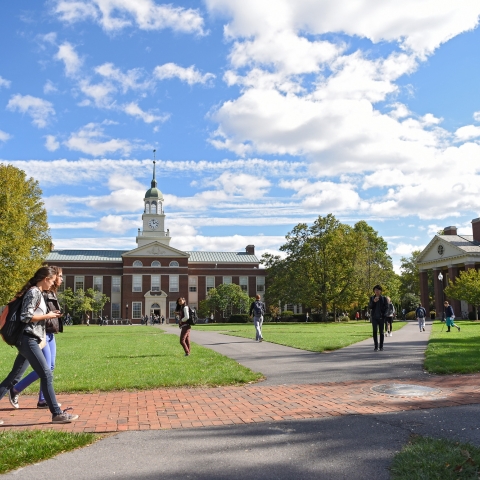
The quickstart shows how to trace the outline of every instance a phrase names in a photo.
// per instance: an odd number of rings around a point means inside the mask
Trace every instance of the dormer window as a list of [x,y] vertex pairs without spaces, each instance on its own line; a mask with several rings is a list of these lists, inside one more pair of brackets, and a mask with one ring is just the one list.
[[137,260],[133,262],[133,267],[143,267],[143,263],[139,260]]
[[171,267],[179,267],[179,263],[176,261],[171,261],[169,265]]
[[161,267],[161,265],[159,261],[154,261],[151,263],[151,267]]

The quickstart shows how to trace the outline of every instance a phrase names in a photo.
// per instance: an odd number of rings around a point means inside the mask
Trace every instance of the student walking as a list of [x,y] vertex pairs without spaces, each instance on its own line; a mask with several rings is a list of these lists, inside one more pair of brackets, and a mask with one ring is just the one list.
[[424,307],[420,304],[419,304],[417,308],[415,313],[418,323],[420,332],[424,332],[425,330],[425,325],[426,311]]
[[261,342],[263,341],[262,330],[263,321],[265,312],[265,304],[261,301],[261,297],[257,293],[256,300],[251,304],[250,311],[250,317],[253,318],[254,324],[256,331],[256,341]]
[[189,318],[189,308],[186,304],[185,298],[179,297],[177,300],[176,309],[179,319],[179,327],[181,330],[180,339],[180,343],[184,350],[186,356],[190,356],[190,336],[191,326],[188,322]]
[[395,308],[391,300],[387,295],[386,299],[388,303],[387,308],[387,310],[385,316],[385,324],[386,336],[392,336],[393,326],[393,319],[396,312],[395,313]]
[[[370,299],[369,308],[371,311],[371,317],[374,345],[374,351],[383,351],[384,337],[385,316],[387,308],[387,300],[382,294],[382,287],[378,284],[373,288],[374,294]],[[377,332],[379,333],[380,343],[378,341]]]
[[61,410],[57,402],[53,386],[53,377],[50,367],[47,363],[39,345],[45,340],[45,320],[61,317],[61,311],[51,311],[47,313],[47,306],[42,293],[51,289],[55,281],[56,275],[56,269],[52,267],[41,267],[16,296],[19,297],[24,295],[21,310],[20,320],[26,324],[23,333],[15,345],[18,351],[12,371],[0,385],[0,400],[11,389],[12,383],[19,373],[24,372],[29,363],[40,379],[41,387],[45,400],[52,415],[52,423],[69,423],[77,419],[79,415],[73,415]]
[[448,300],[444,302],[447,331],[448,332],[450,332],[450,327],[456,327],[460,333],[460,327],[455,324],[454,321],[455,317],[453,307],[449,304]]
[[[52,372],[54,372],[56,356],[56,347],[55,334],[64,332],[61,318],[53,318],[45,321],[46,339],[46,345],[41,349]],[[62,283],[63,279],[62,269],[57,267],[51,267],[56,269],[57,273],[54,284],[49,291],[43,291],[42,294],[47,306],[48,312],[61,312],[60,305],[56,296],[56,292]],[[14,408],[19,408],[18,398],[24,389],[39,378],[37,372],[33,371],[10,389],[9,394],[10,402]],[[42,390],[40,389],[37,408],[49,408],[45,400]],[[59,407],[62,404],[58,403]]]

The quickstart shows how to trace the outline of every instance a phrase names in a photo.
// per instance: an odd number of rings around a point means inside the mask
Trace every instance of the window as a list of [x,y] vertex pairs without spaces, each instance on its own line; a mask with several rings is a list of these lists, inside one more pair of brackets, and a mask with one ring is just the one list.
[[151,212],[152,214],[156,214],[157,212],[157,206],[156,202],[152,202],[151,207]]
[[75,276],[75,286],[74,290],[76,291],[80,289],[84,290],[84,277],[82,276]]
[[176,302],[169,302],[169,318],[174,318],[175,316]]
[[189,277],[189,292],[197,292],[197,277]]
[[137,260],[133,262],[133,267],[143,267],[143,263],[139,260]]
[[231,284],[232,282],[232,277],[230,276],[224,276],[223,279],[223,284]]
[[142,275],[133,275],[132,278],[132,291],[135,292],[141,292],[142,290]]
[[285,310],[288,311],[294,312],[294,305],[292,304],[286,304]]
[[112,303],[111,312],[111,316],[113,319],[117,319],[121,318],[120,313],[120,304],[118,303]]
[[206,279],[206,292],[208,296],[208,292],[212,289],[215,288],[215,277],[211,276],[207,276]]
[[57,292],[58,293],[63,293],[65,290],[65,280],[66,280],[64,277],[64,282],[62,282],[62,284],[58,287]]
[[256,291],[260,293],[265,291],[265,277],[261,276],[263,277],[256,277]]
[[142,316],[142,302],[132,302],[132,318],[135,319],[140,319]]
[[179,267],[179,263],[176,261],[171,261],[169,265],[171,267]]
[[94,276],[93,279],[93,287],[94,291],[103,292],[103,277],[101,276]]
[[161,265],[159,261],[154,261],[151,263],[151,267],[161,267]]
[[160,290],[160,275],[152,275],[151,278],[151,291],[154,292],[159,292]]
[[179,276],[177,275],[169,275],[169,291],[172,292],[178,292],[179,290]]
[[148,214],[150,213],[150,204],[147,202],[145,205],[145,213]]
[[115,292],[121,292],[121,277],[119,276],[112,276],[112,293]]
[[239,284],[240,286],[242,291],[248,294],[248,277],[246,276],[243,276],[239,277]]

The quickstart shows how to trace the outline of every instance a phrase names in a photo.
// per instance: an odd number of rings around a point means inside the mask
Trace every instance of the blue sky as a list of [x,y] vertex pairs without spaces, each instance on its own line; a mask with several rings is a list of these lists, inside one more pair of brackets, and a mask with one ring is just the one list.
[[365,219],[386,239],[397,270],[400,257],[426,245],[438,228],[457,224],[461,233],[471,234],[471,220],[480,216],[479,147],[480,131],[480,42],[478,1],[429,0],[334,2],[323,0],[226,0],[184,1],[165,4],[152,0],[28,0],[5,3],[0,20],[0,161],[16,165],[40,181],[56,248],[133,248],[136,231],[141,224],[143,194],[150,185],[152,150],[156,148],[158,181],[165,198],[165,210],[174,248],[187,250],[236,251],[255,243],[257,253],[276,252],[293,225],[330,213],[348,224]]

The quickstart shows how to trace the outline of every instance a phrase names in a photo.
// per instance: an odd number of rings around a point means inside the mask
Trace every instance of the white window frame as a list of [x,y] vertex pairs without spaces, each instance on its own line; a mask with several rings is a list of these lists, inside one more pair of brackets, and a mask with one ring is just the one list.
[[132,319],[141,319],[142,317],[142,302],[132,302]]
[[94,276],[93,279],[93,287],[94,291],[99,291],[97,292],[103,293],[103,276]]
[[142,275],[132,275],[132,292],[142,292]]
[[197,277],[195,276],[189,276],[189,292],[197,292]]
[[112,285],[111,289],[112,293],[120,293],[121,291],[121,276],[112,276]]
[[161,263],[157,260],[154,260],[153,262],[152,260],[151,267],[156,268],[157,268],[161,267]]
[[215,277],[213,276],[206,276],[206,293],[208,296],[209,291],[214,288],[215,288]]
[[174,301],[170,301],[169,304],[169,318],[175,318],[176,302]]
[[113,319],[117,319],[121,318],[121,307],[120,303],[112,303],[111,306],[111,318]]
[[134,267],[138,268],[143,267],[143,263],[139,260],[135,260],[132,265],[132,267]]
[[169,263],[169,267],[176,268],[174,267],[179,267],[179,263],[176,261],[172,261]]
[[240,286],[242,291],[248,294],[248,276],[240,276],[239,279],[239,286]]
[[154,292],[160,292],[160,281],[161,283],[160,275],[151,275],[151,291]]
[[[85,277],[83,276],[75,276],[74,279],[74,290],[75,292],[80,289],[85,290]],[[81,284],[81,286],[78,285]]]
[[224,276],[223,279],[223,284],[232,284],[232,276]]
[[169,275],[169,291],[172,292],[179,292],[179,275]]
[[256,279],[256,292],[259,293],[264,293],[265,291],[265,277],[263,276],[257,276]]

